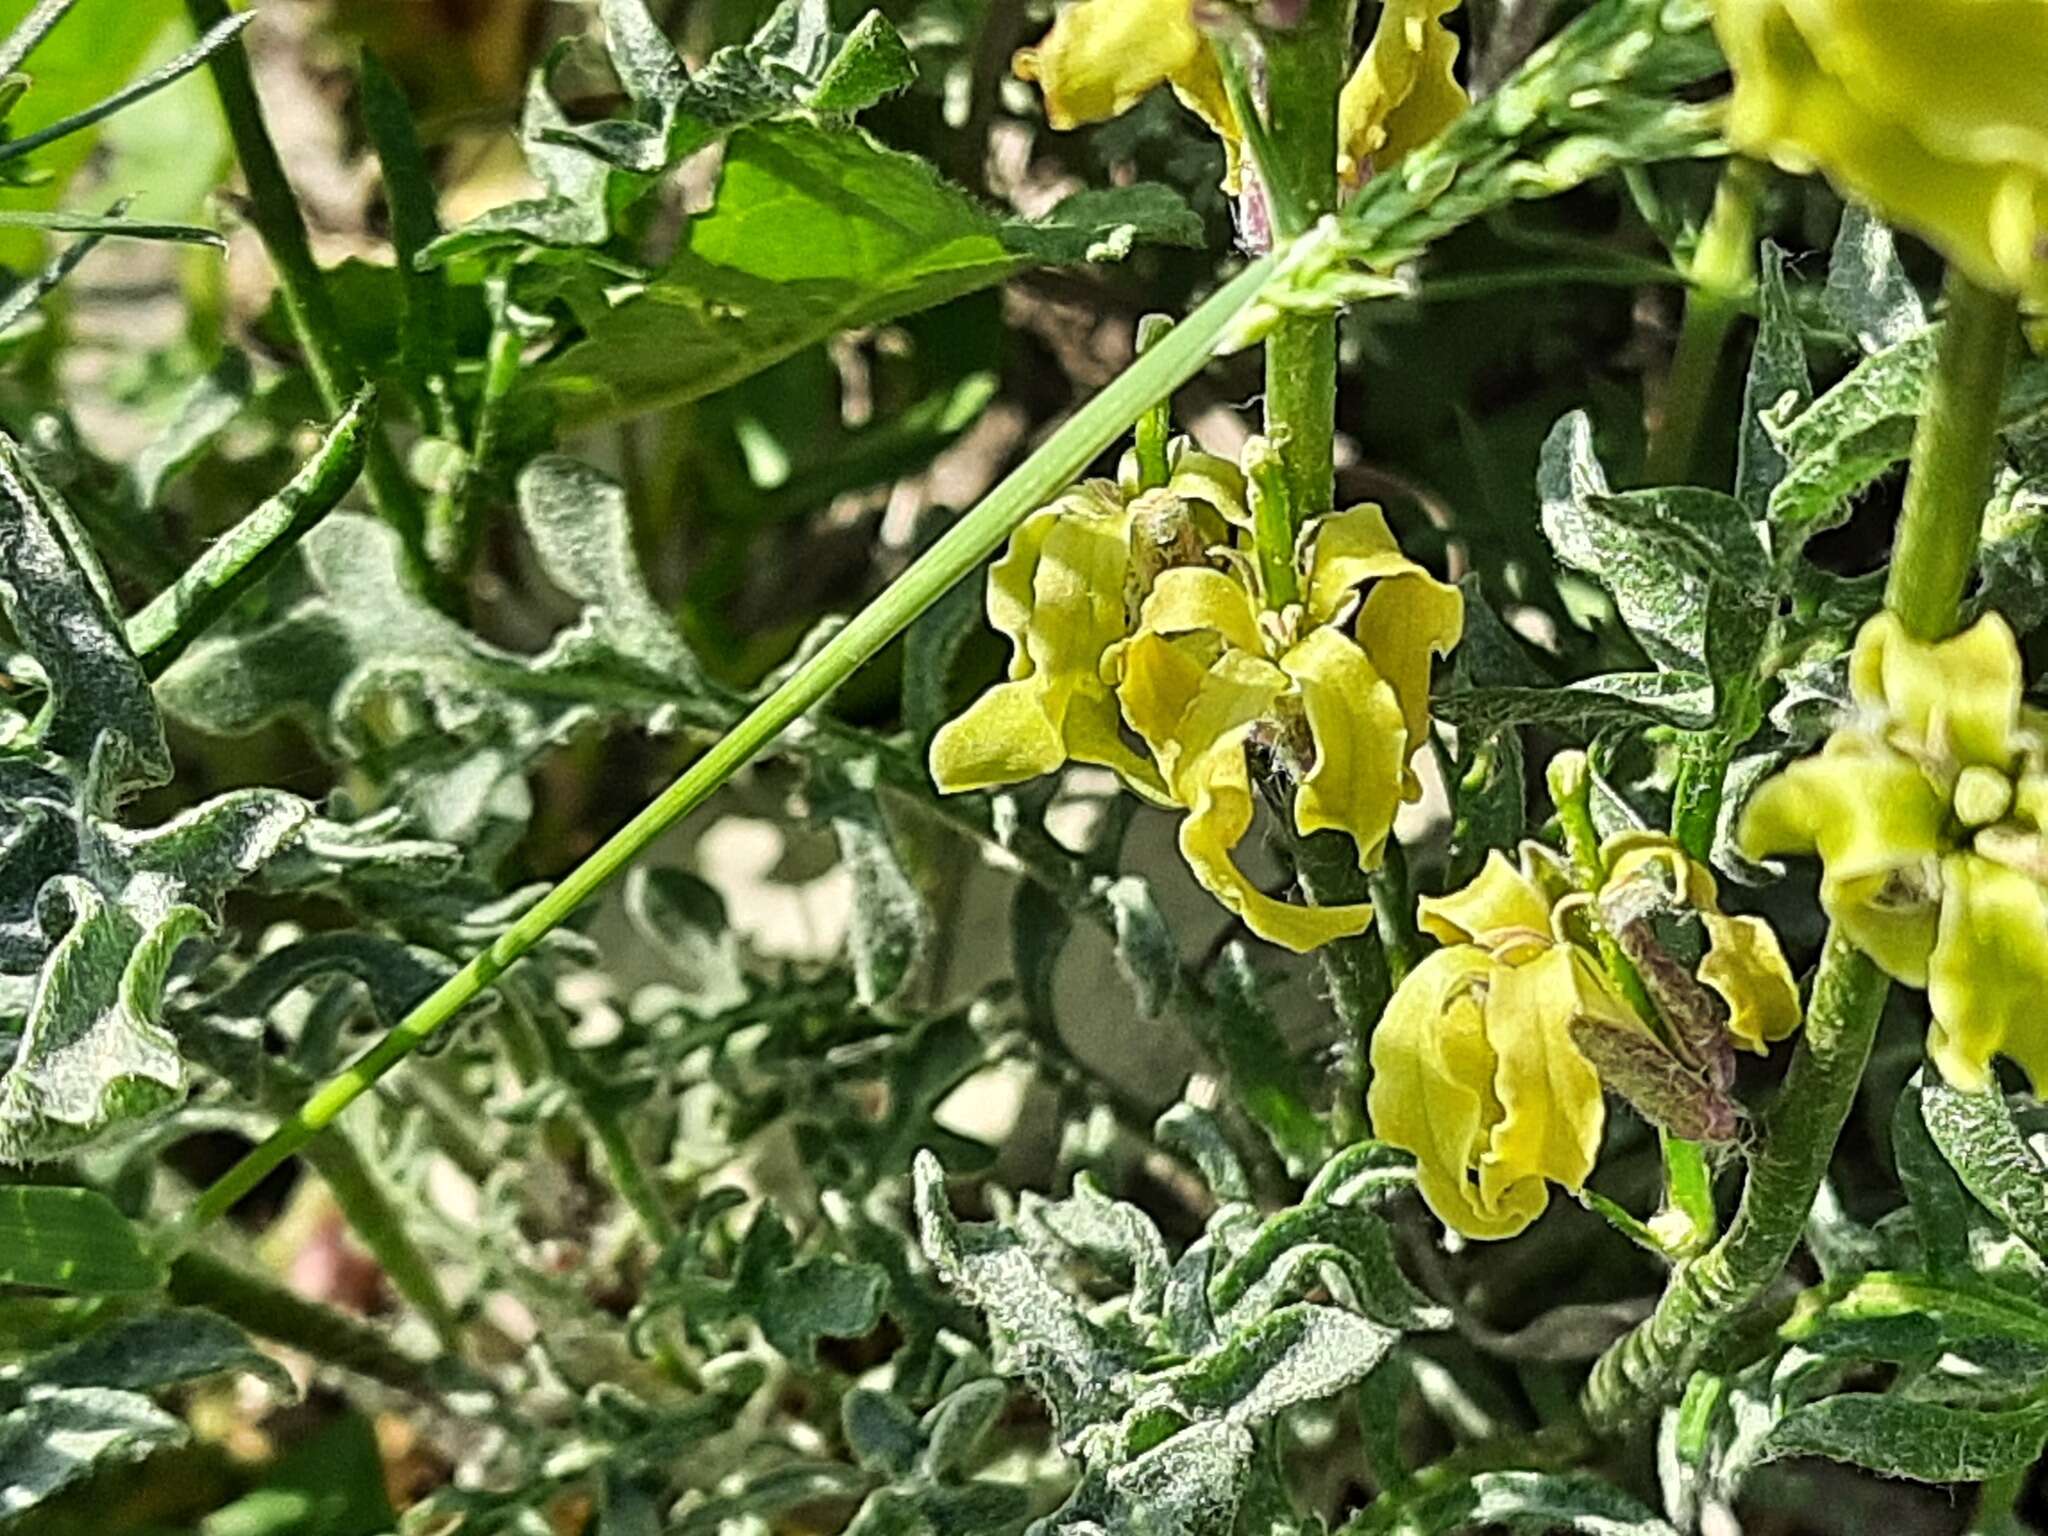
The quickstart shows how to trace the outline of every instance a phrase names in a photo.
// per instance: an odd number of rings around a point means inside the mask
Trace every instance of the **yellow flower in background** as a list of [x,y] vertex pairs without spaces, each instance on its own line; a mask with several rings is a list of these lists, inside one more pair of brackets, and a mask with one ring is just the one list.
[[1025,520],[990,571],[986,601],[990,624],[1013,642],[1009,676],[936,734],[929,755],[934,782],[945,792],[969,791],[1014,783],[1054,771],[1070,760],[1113,768],[1135,790],[1155,800],[1164,799],[1164,786],[1155,768],[1124,740],[1116,702],[1100,671],[1105,651],[1130,633],[1131,617],[1153,570],[1169,559],[1194,558],[1227,527],[1225,517],[1243,518],[1244,480],[1229,461],[1179,448],[1167,487],[1145,492],[1107,481],[1086,481]]
[[1270,897],[1243,874],[1233,854],[1252,826],[1256,799],[1249,750],[1257,743],[1294,771],[1293,823],[1303,835],[1334,828],[1352,838],[1361,868],[1377,867],[1400,802],[1420,792],[1409,762],[1426,739],[1430,661],[1450,650],[1462,632],[1462,596],[1402,555],[1378,507],[1366,505],[1313,521],[1303,531],[1295,553],[1303,601],[1275,610],[1266,600],[1254,566],[1237,551],[1226,551],[1225,566],[1179,566],[1160,573],[1143,605],[1135,635],[1104,660],[1125,719],[1150,750],[1172,801],[1186,809],[1179,845],[1197,879],[1257,935],[1299,952],[1363,931],[1372,918],[1369,905],[1303,906]]
[[2048,305],[2048,74],[2048,0],[1791,0],[1714,0],[1715,29],[1735,75],[1727,130],[1732,143],[1798,173],[1818,169],[1847,194],[1924,237],[1979,284]]
[[[1225,185],[1235,191],[1243,137],[1211,45],[1194,23],[1194,0],[1075,0],[1061,9],[1049,34],[1035,47],[1019,51],[1014,65],[1017,76],[1040,85],[1050,126],[1062,131],[1120,116],[1160,84],[1170,84],[1179,98],[1223,140],[1230,163]],[[1356,185],[1372,167],[1383,167],[1446,127],[1469,103],[1453,72],[1460,44],[1442,21],[1459,0],[1387,0],[1365,54],[1341,95],[1339,169],[1347,183]]]
[[1864,625],[1851,657],[1851,688],[1859,713],[1834,734],[1818,755],[1796,762],[1758,788],[1743,813],[1739,840],[1753,856],[1814,851],[1822,859],[1821,903],[1842,933],[1895,980],[1927,990],[1933,1019],[1928,1051],[1948,1082],[1970,1091],[1991,1086],[1993,1057],[2003,1053],[2022,1067],[2039,1090],[2048,1080],[2048,768],[2040,724],[2021,704],[2021,662],[2016,640],[2002,617],[1990,613],[1960,635],[1937,643],[1917,641],[1886,612]]

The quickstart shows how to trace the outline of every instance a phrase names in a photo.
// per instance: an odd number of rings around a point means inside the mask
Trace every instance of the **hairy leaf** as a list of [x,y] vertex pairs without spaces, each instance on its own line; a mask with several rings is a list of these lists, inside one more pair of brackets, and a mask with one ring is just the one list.
[[37,1185],[0,1185],[0,1283],[92,1295],[146,1292],[160,1288],[165,1276],[162,1266],[143,1249],[138,1232],[104,1196],[93,1190]]

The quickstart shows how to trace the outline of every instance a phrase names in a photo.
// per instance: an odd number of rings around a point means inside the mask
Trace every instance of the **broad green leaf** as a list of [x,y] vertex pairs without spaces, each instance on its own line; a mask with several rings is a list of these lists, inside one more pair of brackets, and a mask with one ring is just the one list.
[[2019,635],[2028,634],[2048,618],[2048,480],[2009,473],[2002,475],[1985,510],[1982,545],[1979,554],[1980,584],[1969,605],[1973,615],[1991,610],[2001,612]]
[[1918,292],[1899,261],[1891,231],[1879,218],[1857,203],[1847,203],[1844,209],[1832,251],[1822,300],[1828,314],[1867,353],[1876,353],[1908,339],[1926,326],[1926,313]]
[[33,1185],[0,1185],[0,1283],[91,1295],[140,1293],[159,1289],[166,1276],[162,1266],[143,1249],[137,1230],[102,1194],[86,1189]]
[[1921,1102],[1927,1132],[1969,1192],[2044,1259],[2048,1259],[2048,1167],[2018,1130],[2003,1096],[1997,1092],[1965,1093],[1935,1079],[1922,1083]]
[[185,1425],[155,1407],[148,1399],[130,1392],[90,1387],[57,1390],[0,1416],[0,1529],[107,1464],[140,1460],[155,1451],[185,1443],[190,1437]]
[[1764,1459],[1811,1455],[1850,1463],[1887,1475],[1931,1483],[1979,1482],[2032,1464],[2048,1441],[2048,1401],[2003,1411],[1980,1411],[1907,1400],[1895,1395],[1858,1394],[1837,1395],[1794,1409],[1771,1430],[1765,1441]]
[[1282,1307],[1231,1333],[1219,1347],[1159,1376],[1177,1409],[1193,1418],[1221,1417],[1248,1427],[1263,1425],[1292,1407],[1327,1399],[1360,1382],[1385,1355],[1399,1336],[1396,1331],[1351,1312],[1329,1306],[1298,1304]]
[[1766,516],[1772,493],[1786,473],[1787,459],[1777,440],[1784,421],[1811,405],[1812,395],[1801,325],[1786,283],[1784,252],[1774,243],[1766,240],[1761,247],[1757,290],[1760,308],[1757,332],[1745,380],[1738,437],[1735,495],[1753,519]]
[[1121,258],[1136,241],[1198,242],[1200,224],[1177,198],[1157,186],[1078,194],[1038,224],[997,219],[913,157],[883,148],[863,134],[790,121],[758,125],[736,134],[729,143],[713,207],[686,227],[684,247],[641,289],[583,318],[587,337],[533,375],[568,421],[587,422],[699,399],[839,331],[882,323],[1000,282],[1028,265]]
[[1413,1498],[1400,1498],[1398,1512],[1389,1520],[1372,1522],[1366,1527],[1378,1536],[1446,1536],[1476,1530],[1524,1532],[1537,1536],[1562,1530],[1592,1536],[1677,1536],[1674,1528],[1625,1494],[1590,1473],[1482,1472],[1466,1481]]

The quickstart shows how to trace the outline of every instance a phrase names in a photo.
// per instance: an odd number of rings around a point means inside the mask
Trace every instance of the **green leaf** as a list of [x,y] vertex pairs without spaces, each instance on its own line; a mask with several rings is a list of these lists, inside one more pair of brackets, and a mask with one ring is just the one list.
[[134,1393],[96,1388],[76,1388],[52,1392],[0,1417],[0,1526],[5,1526],[108,1463],[140,1460],[157,1450],[183,1444],[190,1437],[184,1425]]
[[165,487],[172,483],[214,445],[220,433],[232,423],[247,404],[254,385],[247,355],[232,350],[213,368],[192,381],[181,393],[164,430],[138,453],[129,469],[138,504],[155,508]]
[[2048,1167],[2018,1130],[2003,1096],[1995,1091],[1974,1093],[1961,1091],[1932,1078],[1922,1084],[1920,1100],[1928,1134],[1968,1191],[2044,1259],[2048,1259]]
[[0,208],[0,229],[18,229],[124,239],[205,245],[225,251],[227,242],[217,230],[192,225],[131,218],[116,214],[99,215],[58,211],[42,212]]
[[1234,942],[1225,947],[1211,973],[1214,994],[1209,1006],[1190,1010],[1191,1021],[1203,1046],[1223,1064],[1230,1076],[1236,1100],[1257,1123],[1292,1170],[1302,1173],[1320,1165],[1328,1152],[1328,1129],[1309,1104],[1300,1062],[1284,1040],[1264,997],[1264,985],[1244,945]]
[[669,981],[679,989],[679,1001],[701,1017],[713,1017],[741,1006],[749,995],[740,943],[729,924],[723,899],[715,888],[692,873],[672,867],[639,865],[628,875],[625,891],[626,911],[640,933],[664,955],[669,964]]
[[1397,1331],[1336,1307],[1295,1303],[1270,1312],[1255,1323],[1233,1332],[1221,1345],[1159,1375],[1177,1409],[1192,1418],[1221,1417],[1249,1428],[1263,1425],[1293,1407],[1327,1399],[1362,1381],[1398,1339]]
[[[1672,542],[1615,519],[1602,509],[1612,501],[1606,475],[1595,454],[1591,417],[1577,410],[1558,421],[1542,447],[1537,480],[1543,529],[1562,564],[1594,578],[1612,595],[1622,621],[1660,668],[1703,672],[1706,652],[1707,578],[1694,561],[1675,560]],[[1630,503],[1640,512],[1643,502]]]
[[1904,341],[1925,328],[1927,321],[1919,294],[1899,260],[1891,231],[1878,217],[1858,203],[1846,203],[1832,250],[1822,299],[1828,316],[1855,340],[1865,353],[1875,353]]
[[882,323],[998,283],[1033,262],[1115,259],[1137,240],[1194,244],[1200,239],[1200,224],[1179,200],[1157,188],[1079,194],[1038,224],[998,220],[915,158],[883,148],[863,134],[792,122],[757,125],[735,135],[728,146],[714,206],[687,226],[685,246],[638,292],[585,316],[586,338],[532,376],[570,422],[587,422],[699,399],[839,331]]
[[492,251],[532,246],[567,249],[601,244],[611,233],[606,196],[614,175],[612,169],[581,147],[555,142],[549,135],[572,127],[550,91],[548,77],[559,52],[542,61],[529,78],[521,121],[520,138],[528,169],[543,188],[542,195],[504,203],[431,242],[419,259],[431,265]]
[[76,1342],[31,1359],[0,1385],[0,1397],[13,1405],[51,1390],[93,1388],[146,1392],[229,1374],[256,1375],[281,1403],[296,1400],[297,1390],[291,1374],[274,1358],[257,1347],[235,1324],[212,1312],[195,1309],[172,1309],[120,1319]]
[[1400,1497],[1398,1512],[1390,1520],[1369,1522],[1365,1529],[1388,1536],[1442,1536],[1483,1529],[1533,1533],[1568,1531],[1593,1536],[1678,1536],[1672,1527],[1633,1499],[1591,1474],[1504,1471],[1479,1473],[1467,1481],[1414,1498]]
[[1694,671],[1608,673],[1562,685],[1462,689],[1438,696],[1431,707],[1439,719],[1462,730],[1488,731],[1514,725],[1538,724],[1583,740],[1612,724],[1665,725],[1688,729],[1705,729],[1714,719],[1714,692],[1711,678]]
[[[1489,729],[1461,728],[1450,788],[1453,812],[1451,863],[1446,879],[1450,888],[1476,877],[1488,849],[1511,847],[1524,833],[1527,821],[1525,748],[1519,728],[1505,722]],[[1475,572],[1459,581],[1464,600],[1464,627],[1459,647],[1454,654],[1452,678],[1455,692],[1463,696],[1483,687],[1549,688],[1550,679],[1494,611]]]
[[[1790,562],[1807,539],[1846,520],[1854,494],[1908,457],[1924,391],[1936,354],[1940,331],[1935,325],[1866,358],[1852,372],[1784,427],[1778,444],[1790,462],[1787,474],[1771,493],[1769,511],[1781,563]],[[2001,421],[2016,421],[2048,407],[2048,359],[2026,358],[2011,371],[2000,408]]]
[[1764,1446],[1765,1461],[1792,1456],[1818,1456],[1849,1463],[1886,1475],[1930,1483],[1979,1482],[2028,1466],[2039,1457],[2048,1438],[2048,1401],[2003,1411],[1978,1411],[1904,1399],[1895,1395],[1844,1394],[1795,1408],[1768,1433]]
[[1136,875],[1126,875],[1104,884],[1099,895],[1111,913],[1115,940],[1115,957],[1120,971],[1133,988],[1141,1018],[1149,1020],[1161,1017],[1176,993],[1180,976],[1179,949],[1155,900],[1149,883]]
[[1920,1236],[1924,1264],[1936,1275],[1967,1272],[1970,1252],[1970,1226],[1967,1195],[1952,1168],[1931,1137],[1928,1117],[1932,1090],[1924,1069],[1903,1087],[1892,1117],[1892,1143],[1895,1166]]
[[0,434],[0,603],[22,644],[39,663],[50,684],[49,715],[41,730],[42,745],[82,770],[97,757],[110,786],[115,789],[166,782],[171,771],[161,726],[144,672],[127,643],[106,594],[106,582],[67,509],[35,476],[15,443]]
[[1744,387],[1734,494],[1753,519],[1766,516],[1772,492],[1784,477],[1789,463],[1776,438],[1785,421],[1811,405],[1812,395],[1801,325],[1786,282],[1784,252],[1768,240],[1761,247],[1758,278],[1759,322]]
[[0,1185],[0,1282],[87,1295],[152,1292],[164,1284],[164,1268],[144,1250],[137,1231],[104,1196],[92,1190],[36,1185]]
[[811,778],[813,810],[828,820],[853,884],[848,942],[857,998],[866,1007],[881,1007],[896,999],[911,979],[934,928],[922,894],[904,864],[876,792],[877,772],[873,758],[816,762]]

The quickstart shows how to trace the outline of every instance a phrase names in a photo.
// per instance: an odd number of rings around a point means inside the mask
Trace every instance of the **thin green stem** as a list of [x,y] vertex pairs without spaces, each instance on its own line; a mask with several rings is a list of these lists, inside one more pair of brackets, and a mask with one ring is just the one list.
[[523,339],[516,320],[510,313],[508,280],[500,273],[486,283],[493,324],[487,349],[475,431],[467,461],[448,489],[434,499],[428,510],[426,539],[430,557],[449,580],[459,582],[466,571],[478,532],[477,496],[496,457],[504,406],[517,380]]
[[1711,403],[1729,330],[1740,313],[1754,279],[1756,205],[1762,174],[1757,164],[1738,158],[1727,161],[1688,273],[1691,286],[1686,298],[1679,341],[1664,388],[1646,454],[1645,477],[1653,485],[1684,483],[1691,471],[1705,414]]
[[[341,415],[363,385],[363,374],[349,351],[325,278],[314,257],[298,201],[266,124],[246,50],[232,46],[216,50],[207,61],[249,192],[250,217],[275,268],[286,310],[319,394],[330,414]],[[375,429],[366,446],[365,477],[378,512],[397,528],[416,557],[422,555],[423,516],[419,499],[385,434]],[[203,36],[235,14],[226,0],[185,0],[194,29]]]
[[2016,299],[1986,290],[1952,267],[1946,285],[1948,308],[1933,375],[1918,423],[1885,601],[1911,634],[1925,641],[1941,640],[1953,631],[1962,597],[1977,558],[1984,507],[1989,493],[2002,394],[2018,335]]
[[460,1327],[454,1310],[445,1297],[430,1260],[416,1245],[406,1224],[352,1139],[338,1128],[309,1141],[302,1151],[329,1190],[354,1235],[359,1238],[400,1294],[426,1317],[444,1347],[452,1353],[460,1352]]
[[1270,257],[1250,265],[1071,418],[877,598],[684,772],[671,786],[353,1063],[315,1092],[300,1111],[202,1193],[168,1241],[180,1245],[228,1212],[246,1193],[498,979],[503,972],[619,874],[661,833],[698,806],[806,712],[826,698],[958,581],[976,569],[1026,515],[1058,493],[1143,412],[1201,370],[1233,318],[1260,292],[1274,268]]
[[1292,504],[1293,490],[1288,465],[1271,439],[1255,438],[1247,445],[1243,457],[1249,485],[1255,549],[1265,606],[1278,613],[1297,603],[1300,595],[1296,568],[1295,547],[1300,520]]

